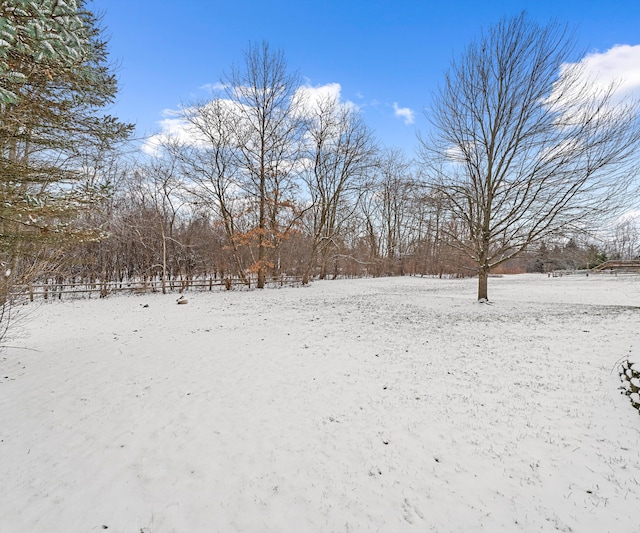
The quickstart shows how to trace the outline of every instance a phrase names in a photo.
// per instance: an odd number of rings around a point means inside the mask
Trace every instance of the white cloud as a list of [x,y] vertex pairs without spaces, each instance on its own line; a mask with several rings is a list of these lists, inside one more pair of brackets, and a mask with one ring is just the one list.
[[142,145],[140,149],[143,153],[152,157],[160,157],[162,152],[161,146],[163,139],[162,134],[152,135],[153,136],[148,137]]
[[616,219],[615,223],[618,224],[627,223],[627,222],[635,224],[640,228],[640,210],[636,209],[627,212],[622,215]]
[[[606,102],[601,112],[613,111],[621,103],[630,100],[640,101],[640,45],[617,45],[604,52],[596,52],[588,54],[577,63],[566,63],[561,66],[559,79],[555,84],[552,92],[546,101],[549,106],[561,113],[564,122],[583,121],[585,112],[590,113],[594,103]],[[628,112],[622,107],[617,109],[621,113]]]
[[341,94],[341,85],[336,82],[314,87],[308,84],[301,87],[298,91],[304,94],[309,101],[317,101],[328,98],[340,100]]
[[224,84],[220,82],[215,82],[217,83],[207,84],[203,85],[198,88],[201,90],[205,90],[211,92],[215,92],[224,90],[227,86]]
[[[201,136],[189,122],[183,118],[183,114],[180,110],[166,109],[162,112],[163,118],[157,123],[160,129],[159,133],[148,138],[140,149],[146,154],[155,157],[162,156],[162,144],[168,140],[172,140],[194,145],[202,142]],[[320,102],[335,101],[339,107],[357,110],[358,106],[349,100],[343,101],[341,95],[342,86],[338,83],[329,83],[321,86],[304,85],[297,90],[296,97],[302,104],[302,115],[311,116],[318,110]],[[237,109],[237,104],[227,99],[216,100],[221,103],[232,113]],[[215,90],[225,89],[219,83],[214,85],[200,87]]]
[[160,128],[160,132],[147,138],[141,147],[141,149],[144,153],[153,157],[159,157],[162,152],[162,144],[171,139],[182,142],[193,142],[194,138],[193,127],[185,119],[180,116],[180,111],[168,109],[162,110],[163,119],[158,122]]
[[395,116],[404,120],[405,125],[412,125],[415,121],[415,116],[414,111],[409,108],[405,107],[402,108],[398,106],[397,102],[393,103],[394,114]]
[[296,95],[302,104],[303,109],[302,113],[306,115],[313,115],[318,109],[321,102],[333,101],[342,106],[355,110],[359,109],[359,106],[350,100],[342,101],[341,91],[342,87],[339,83],[334,82],[319,86],[306,85],[299,88]]
[[597,52],[586,55],[580,62],[589,76],[602,86],[607,86],[613,83],[617,85],[617,95],[622,96],[633,96],[640,99],[640,45],[630,45],[624,44],[615,46],[605,52]]

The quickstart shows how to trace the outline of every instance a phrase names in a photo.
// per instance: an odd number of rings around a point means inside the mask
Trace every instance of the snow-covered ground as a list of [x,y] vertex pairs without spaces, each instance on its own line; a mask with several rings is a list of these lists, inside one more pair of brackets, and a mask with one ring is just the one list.
[[0,529],[1,533],[110,531],[126,533],[273,532],[471,532],[554,531],[630,533],[640,531],[640,416],[620,390],[617,362],[640,353],[640,277],[606,276],[549,278],[540,274],[490,278],[491,306],[474,302],[476,281],[399,278],[316,282],[304,288],[242,292],[190,293],[188,305],[176,305],[176,295],[150,295],[56,302],[29,307],[20,334],[0,356]]

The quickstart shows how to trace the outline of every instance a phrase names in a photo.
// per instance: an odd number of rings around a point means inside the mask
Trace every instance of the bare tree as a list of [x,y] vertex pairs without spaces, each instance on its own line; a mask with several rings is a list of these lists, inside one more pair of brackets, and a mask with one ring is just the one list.
[[241,235],[238,226],[238,220],[246,206],[240,182],[238,161],[240,157],[238,135],[242,128],[240,117],[233,103],[220,98],[216,98],[208,102],[184,107],[181,112],[181,116],[189,125],[188,130],[190,134],[188,139],[166,139],[164,146],[169,156],[177,161],[187,182],[187,188],[198,204],[215,214],[222,224],[238,277],[246,284],[248,280],[245,273],[245,267],[240,250]]
[[177,174],[175,161],[171,159],[153,159],[149,164],[142,183],[137,184],[142,188],[141,195],[142,200],[148,202],[148,207],[153,213],[154,222],[160,234],[162,252],[161,257],[162,277],[161,281],[162,293],[165,294],[167,289],[168,267],[168,256],[169,248],[173,249],[173,259],[176,264],[176,273],[182,276],[182,268],[177,262],[176,245],[181,248],[182,244],[176,237],[175,232],[179,213],[185,202],[182,196],[182,184]]
[[615,224],[614,233],[611,245],[611,249],[612,257],[627,260],[637,259],[640,255],[640,219],[632,217],[627,217]]
[[264,288],[267,269],[270,265],[268,253],[282,236],[278,230],[280,211],[290,205],[287,189],[293,186],[292,174],[296,171],[296,164],[304,122],[299,111],[299,75],[289,73],[284,55],[281,51],[274,51],[264,42],[259,46],[251,45],[244,55],[244,65],[240,68],[234,67],[223,79],[224,90],[229,100],[233,102],[240,119],[240,128],[237,132],[241,169],[244,173],[244,188],[257,199],[258,223],[255,231],[257,242],[257,256],[254,265],[258,277],[257,288]]
[[310,114],[307,134],[306,169],[303,175],[311,202],[308,219],[310,223],[311,247],[303,278],[303,283],[308,283],[311,272],[319,256],[321,257],[321,278],[325,278],[329,252],[336,236],[342,229],[346,221],[352,216],[357,204],[357,197],[363,189],[364,179],[375,164],[376,147],[371,134],[358,113],[353,109],[341,104],[332,96],[320,100]]
[[423,159],[430,175],[430,184],[445,201],[445,207],[453,222],[462,222],[465,231],[449,235],[450,242],[470,258],[478,269],[478,300],[487,300],[487,279],[491,269],[525,251],[531,244],[568,229],[576,231],[611,217],[613,210],[621,205],[629,180],[635,173],[632,156],[639,144],[638,107],[634,102],[617,101],[614,86],[601,88],[587,79],[581,65],[569,63],[573,52],[572,38],[566,28],[554,22],[541,27],[523,15],[502,20],[469,46],[459,61],[453,62],[428,114],[434,128],[430,137],[421,139]]
[[408,251],[410,236],[414,227],[413,221],[414,205],[417,195],[416,185],[411,170],[411,165],[402,151],[395,149],[387,149],[380,160],[378,167],[378,184],[380,192],[381,212],[381,218],[383,229],[383,247],[388,271],[393,268],[396,263],[400,263],[400,273],[404,273],[403,260]]
[[365,190],[360,196],[358,206],[358,213],[362,221],[362,233],[369,250],[368,261],[373,268],[374,275],[404,273],[405,263],[410,249],[422,236],[422,222],[419,215],[424,215],[423,199],[413,175],[411,163],[400,149],[385,149],[377,157],[375,166],[366,185]]

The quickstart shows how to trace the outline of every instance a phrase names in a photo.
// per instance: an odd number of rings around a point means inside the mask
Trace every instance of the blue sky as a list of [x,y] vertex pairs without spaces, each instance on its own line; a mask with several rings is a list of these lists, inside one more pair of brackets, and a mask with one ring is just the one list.
[[[385,145],[403,148],[411,155],[416,145],[416,130],[424,131],[429,127],[425,114],[433,92],[442,81],[449,64],[482,30],[505,16],[514,16],[525,10],[536,22],[545,23],[554,18],[576,29],[578,49],[596,55],[594,63],[619,77],[629,75],[635,79],[632,89],[640,96],[640,0],[539,0],[523,1],[399,0],[395,1],[303,0],[223,1],[215,0],[94,0],[89,5],[94,12],[102,14],[112,60],[117,63],[121,87],[117,103],[111,111],[122,119],[137,123],[139,135],[158,133],[166,111],[203,98],[207,95],[206,86],[217,82],[224,71],[242,62],[242,52],[252,42],[266,41],[273,47],[283,49],[291,70],[298,70],[307,85],[315,87],[339,83],[341,99],[355,103],[378,139]],[[596,56],[620,44],[631,45],[624,54]]]

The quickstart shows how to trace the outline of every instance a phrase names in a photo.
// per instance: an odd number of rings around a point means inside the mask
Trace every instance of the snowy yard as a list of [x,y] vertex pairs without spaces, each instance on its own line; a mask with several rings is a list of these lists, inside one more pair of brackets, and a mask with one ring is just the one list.
[[606,276],[549,278],[536,274],[490,279],[491,306],[474,303],[476,281],[399,278],[316,282],[305,288],[243,292],[190,293],[188,305],[176,305],[176,295],[150,295],[56,302],[27,307],[20,334],[0,356],[0,532],[5,533],[40,532],[204,533],[215,532],[387,532],[554,531],[630,533],[640,531],[640,417],[620,390],[617,362],[626,357],[640,358],[640,277]]

